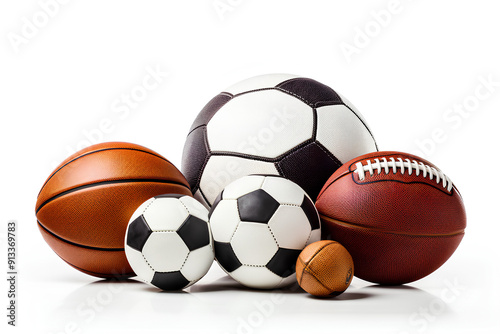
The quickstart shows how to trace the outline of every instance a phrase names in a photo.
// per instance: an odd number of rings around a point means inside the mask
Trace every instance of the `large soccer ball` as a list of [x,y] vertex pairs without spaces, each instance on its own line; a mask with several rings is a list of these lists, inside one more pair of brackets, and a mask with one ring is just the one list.
[[210,222],[213,234],[216,259],[222,268],[233,278],[244,285],[253,288],[270,289],[284,286],[296,281],[295,274],[295,264],[300,253],[306,245],[319,240],[321,234],[319,216],[311,199],[297,184],[278,176],[251,175],[239,179],[229,184],[217,198],[210,212]]
[[280,175],[297,183],[315,200],[322,187],[331,174],[344,163],[360,155],[378,150],[375,141],[365,120],[350,102],[330,88],[314,80],[285,74],[273,74],[251,78],[232,86],[212,99],[203,109],[193,123],[186,140],[182,162],[182,170],[187,179],[196,198],[207,206],[211,206],[216,197],[227,184],[243,176],[251,174],[267,174]]
[[208,222],[208,210],[200,203],[190,196],[171,194],[155,196],[143,203],[132,216],[126,231],[125,244],[125,251],[127,259],[138,278],[145,282],[164,290],[178,290],[186,288],[198,281],[207,273],[214,259],[213,242]]

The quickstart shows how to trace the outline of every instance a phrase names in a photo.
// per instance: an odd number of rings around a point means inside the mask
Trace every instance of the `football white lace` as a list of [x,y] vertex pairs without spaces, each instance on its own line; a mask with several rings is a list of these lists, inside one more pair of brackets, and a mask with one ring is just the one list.
[[414,160],[398,158],[397,159],[391,158],[388,160],[384,157],[380,159],[374,159],[374,162],[367,160],[365,165],[361,162],[357,162],[355,171],[358,175],[360,180],[365,180],[365,172],[369,172],[370,176],[373,176],[375,172],[380,174],[383,170],[387,175],[392,170],[395,175],[398,171],[403,175],[407,169],[408,175],[412,175],[414,172],[416,176],[422,175],[423,179],[427,177],[431,180],[435,180],[438,185],[442,183],[443,188],[445,188],[450,192],[453,186],[451,179],[441,171],[422,162],[418,162]]

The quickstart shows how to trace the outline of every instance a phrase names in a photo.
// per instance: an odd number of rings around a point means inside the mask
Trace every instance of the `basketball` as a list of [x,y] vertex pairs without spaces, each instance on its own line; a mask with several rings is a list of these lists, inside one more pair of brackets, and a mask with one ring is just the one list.
[[43,184],[36,203],[36,216],[39,229],[44,239],[60,258],[77,270],[93,276],[105,278],[123,278],[135,276],[126,258],[124,250],[124,239],[128,221],[136,209],[146,200],[157,195],[169,193],[192,195],[187,181],[177,168],[161,155],[144,147],[129,143],[112,142],[94,145],[75,153],[60,164]]
[[335,241],[327,240],[321,240],[308,245],[300,254],[296,263],[296,274],[299,285],[307,292],[315,296],[324,297],[341,295],[349,286],[353,277],[354,266],[352,257],[349,253],[342,245]]
[[317,199],[316,205],[322,221],[323,239],[331,239],[342,243],[351,254],[356,265],[356,276],[370,282],[388,285],[398,285],[415,281],[428,275],[444,264],[454,252],[463,238],[466,225],[466,215],[462,197],[450,178],[430,162],[416,156],[401,152],[375,152],[355,158],[337,170],[326,183]]

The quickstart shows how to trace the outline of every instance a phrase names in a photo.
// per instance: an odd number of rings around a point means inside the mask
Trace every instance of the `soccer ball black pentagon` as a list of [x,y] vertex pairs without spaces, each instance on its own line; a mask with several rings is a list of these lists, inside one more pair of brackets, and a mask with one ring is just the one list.
[[125,238],[125,252],[129,263],[139,279],[145,282],[164,290],[176,290],[183,289],[195,283],[207,273],[214,259],[213,242],[208,221],[208,210],[200,203],[193,198],[185,195],[168,194],[157,196],[146,201],[136,210],[130,219]]
[[185,143],[182,162],[182,172],[186,177],[196,198],[208,207],[212,205],[216,197],[227,184],[243,176],[251,174],[267,174],[280,175],[295,182],[305,190],[314,201],[322,187],[331,174],[344,163],[360,155],[378,150],[377,146],[368,126],[362,116],[350,102],[330,88],[314,80],[285,74],[274,74],[256,77],[237,83],[212,99],[203,109],[193,123]]
[[216,260],[227,273],[236,280],[246,286],[255,288],[270,289],[287,285],[295,281],[295,264],[300,253],[305,246],[320,239],[320,221],[314,204],[305,191],[293,182],[282,177],[271,175],[250,175],[239,179],[229,184],[217,198],[210,212],[210,222],[213,234]]

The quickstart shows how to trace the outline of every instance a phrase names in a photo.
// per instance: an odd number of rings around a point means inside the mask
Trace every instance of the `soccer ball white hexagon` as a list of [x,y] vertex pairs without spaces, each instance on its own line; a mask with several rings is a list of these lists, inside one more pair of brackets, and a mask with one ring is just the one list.
[[291,180],[303,188],[314,201],[326,180],[344,163],[360,155],[377,150],[377,145],[365,120],[349,101],[329,87],[311,79],[284,74],[269,74],[248,79],[230,87],[209,101],[192,124],[185,143],[182,162],[182,170],[187,179],[196,198],[208,207],[212,205],[216,197],[226,185],[243,176],[254,174],[266,174],[279,175]]
[[305,246],[320,239],[321,235],[319,216],[311,199],[303,189],[293,182],[282,177],[271,175],[249,175],[241,178],[229,184],[217,197],[209,214],[213,235],[216,260],[226,273],[242,284],[251,288],[269,289],[281,287],[293,283],[295,279],[295,264],[299,254]]
[[135,211],[130,220],[127,228],[125,240],[125,252],[129,263],[139,279],[145,282],[164,290],[177,290],[186,288],[198,281],[207,273],[214,259],[213,241],[208,220],[208,211],[203,205],[193,198],[185,195],[170,194],[157,196],[146,201]]

